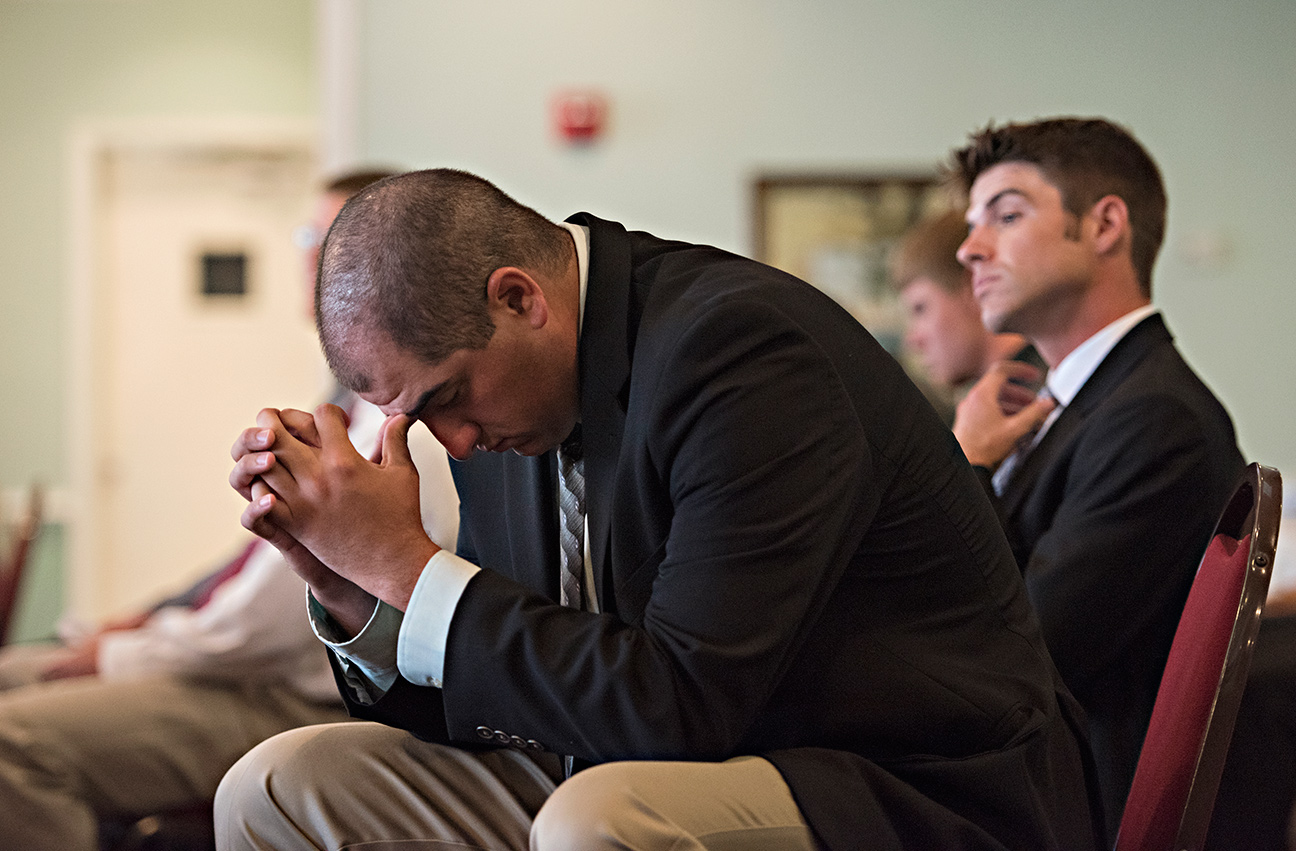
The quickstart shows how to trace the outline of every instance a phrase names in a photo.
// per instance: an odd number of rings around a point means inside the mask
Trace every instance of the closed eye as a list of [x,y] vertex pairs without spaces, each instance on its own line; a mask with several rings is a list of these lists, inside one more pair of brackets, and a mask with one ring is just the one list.
[[436,394],[445,385],[438,385],[422,394],[411,408],[404,413],[409,419],[417,420]]

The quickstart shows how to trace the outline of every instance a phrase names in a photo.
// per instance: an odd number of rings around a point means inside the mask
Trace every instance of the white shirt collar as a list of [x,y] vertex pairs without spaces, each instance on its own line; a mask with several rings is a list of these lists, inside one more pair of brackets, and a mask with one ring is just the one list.
[[590,236],[588,227],[568,222],[564,222],[560,224],[571,233],[574,242],[577,255],[580,287],[580,300],[578,318],[578,333],[583,327],[583,322],[585,314],[585,305],[588,282],[589,250]]
[[1127,333],[1146,318],[1158,312],[1156,307],[1150,304],[1131,311],[1103,328],[1085,341],[1062,360],[1057,367],[1049,372],[1046,383],[1049,391],[1062,406],[1069,405],[1082,387],[1111,350]]

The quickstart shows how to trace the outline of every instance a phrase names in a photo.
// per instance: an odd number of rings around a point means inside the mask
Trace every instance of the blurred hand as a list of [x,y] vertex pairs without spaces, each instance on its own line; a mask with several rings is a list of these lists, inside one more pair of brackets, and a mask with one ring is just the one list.
[[1021,438],[1037,430],[1057,404],[1051,398],[1038,396],[1019,382],[1030,382],[1039,380],[1039,370],[1032,365],[1016,361],[1000,361],[978,380],[957,406],[953,431],[970,463],[993,470],[1012,452]]
[[41,671],[40,678],[46,681],[76,677],[97,675],[98,671],[97,659],[99,643],[99,636],[95,635],[71,647],[67,648]]

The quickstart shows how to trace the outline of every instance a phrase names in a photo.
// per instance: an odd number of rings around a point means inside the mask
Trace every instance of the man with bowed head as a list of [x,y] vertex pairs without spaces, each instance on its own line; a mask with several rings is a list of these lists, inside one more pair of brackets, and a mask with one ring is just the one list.
[[[847,314],[816,289],[778,271],[710,247],[667,241],[582,212],[556,225],[472,174],[434,169],[396,177],[365,190],[343,209],[325,242],[317,291],[317,323],[329,362],[340,380],[390,415],[378,457],[367,461],[348,445],[340,411],[263,411],[235,443],[231,484],[250,500],[243,523],[278,546],[312,588],[311,617],[328,645],[351,712],[377,722],[318,726],[268,741],[227,773],[216,803],[221,848],[343,848],[400,840],[403,847],[529,848],[1097,848],[1100,840],[1077,707],[1056,676],[996,516],[948,431],[892,358]],[[438,549],[417,526],[416,476],[405,455],[406,431],[420,419],[452,453],[462,507],[458,554]]]
[[[180,594],[64,642],[5,646],[0,652],[0,848],[28,851],[87,851],[125,841],[119,835],[138,819],[153,831],[149,843],[211,827],[199,814],[209,807],[224,772],[256,743],[292,727],[347,719],[324,654],[305,620],[287,613],[298,611],[307,589],[274,548],[253,537],[244,548]],[[421,471],[421,522],[438,541],[455,541],[459,504],[444,451],[427,437],[412,446]],[[312,229],[325,229],[350,195],[388,173],[360,170],[337,175],[324,185],[316,200]],[[347,392],[336,398],[350,409],[350,439],[366,448],[376,443],[384,415]],[[312,274],[317,262],[313,243],[300,245]],[[176,553],[178,569],[202,548],[197,540],[193,552]]]

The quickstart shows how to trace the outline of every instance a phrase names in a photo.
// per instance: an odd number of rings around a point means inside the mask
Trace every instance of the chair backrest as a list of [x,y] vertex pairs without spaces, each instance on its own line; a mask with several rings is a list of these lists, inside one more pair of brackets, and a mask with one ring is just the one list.
[[1269,585],[1281,511],[1281,478],[1277,470],[1251,463],[1222,514],[1198,570],[1174,638],[1117,837],[1116,851],[1194,851],[1204,844]]
[[8,552],[0,556],[0,647],[7,642],[17,606],[23,579],[30,557],[32,544],[39,532],[42,521],[43,505],[43,495],[39,485],[32,485],[24,515],[14,527],[10,536]]

